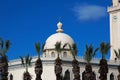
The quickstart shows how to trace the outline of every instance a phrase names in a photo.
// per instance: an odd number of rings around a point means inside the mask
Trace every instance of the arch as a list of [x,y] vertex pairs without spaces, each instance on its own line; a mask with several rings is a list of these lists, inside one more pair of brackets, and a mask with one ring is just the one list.
[[110,80],[114,80],[114,74],[112,72],[110,75]]
[[53,52],[51,52],[51,57],[55,57],[55,53]]
[[85,80],[85,72],[86,71],[82,72],[82,80]]
[[70,71],[67,69],[65,72],[63,80],[70,80]]
[[63,52],[63,57],[67,57],[67,52]]
[[13,75],[11,73],[9,77],[10,77],[10,80],[13,80]]

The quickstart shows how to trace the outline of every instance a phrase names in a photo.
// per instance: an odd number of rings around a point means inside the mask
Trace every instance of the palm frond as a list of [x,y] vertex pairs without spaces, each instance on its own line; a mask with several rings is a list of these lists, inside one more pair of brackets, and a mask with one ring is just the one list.
[[10,45],[11,44],[9,40],[7,40],[5,45],[7,50],[9,49]]
[[100,49],[101,53],[104,53],[104,47],[105,43],[103,41],[100,45]]
[[90,63],[90,62],[92,58],[92,54],[90,54],[87,52],[85,52],[85,56],[84,59],[88,62],[86,63]]
[[77,49],[76,44],[72,44],[72,46],[69,44],[68,44],[70,51],[74,59],[75,59],[75,58],[77,54]]
[[86,63],[90,63],[90,62],[95,55],[99,48],[96,48],[94,51],[94,46],[93,48],[92,43],[90,46],[86,45],[86,49],[84,55],[84,59],[88,62]]
[[99,49],[100,48],[96,48],[93,53],[93,58],[96,54],[96,53]]
[[27,54],[25,58],[25,64],[28,64],[29,62],[29,54]]
[[63,49],[65,49],[65,48],[68,44],[69,43],[65,43],[63,46]]
[[4,40],[3,42],[2,38],[0,38],[0,45],[2,49],[4,46]]
[[120,49],[118,49],[119,57],[120,59]]
[[0,53],[0,55],[3,57],[7,55],[4,53]]
[[74,59],[75,59],[76,55],[75,49],[74,51],[72,48],[71,52]]
[[111,46],[110,47],[109,43],[102,42],[100,45],[100,50],[102,54],[102,58],[105,58],[105,55],[107,55],[109,50]]
[[92,45],[88,46],[89,45],[86,45],[86,49],[84,55],[84,59],[89,63],[91,61],[92,57]]
[[24,65],[25,65],[24,60],[22,56],[19,56],[21,60],[21,64]]
[[74,44],[72,44],[72,48],[75,50],[77,50],[77,46],[74,42]]
[[45,44],[45,42],[42,46],[42,53],[45,52],[44,48]]
[[28,63],[29,66],[31,66],[32,57],[30,57]]
[[77,46],[74,42],[74,44],[72,44],[72,47],[74,51],[74,54],[77,55],[78,49],[77,51]]
[[61,42],[56,42],[55,46],[55,50],[59,53],[57,54],[61,53]]
[[40,43],[38,42],[39,43],[35,43],[35,47],[38,54],[40,54]]
[[118,59],[120,59],[120,53],[118,48],[118,53],[115,49],[114,52],[115,54]]

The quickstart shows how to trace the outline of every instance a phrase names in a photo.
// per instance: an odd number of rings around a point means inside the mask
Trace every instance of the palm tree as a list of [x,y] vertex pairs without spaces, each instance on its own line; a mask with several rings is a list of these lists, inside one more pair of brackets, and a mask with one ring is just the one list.
[[[117,50],[119,51],[114,50],[114,52],[116,56],[120,63],[120,49]],[[117,78],[118,76],[118,80],[120,80],[120,65],[119,63],[118,70],[119,74],[118,74]]]
[[32,65],[31,64],[32,57],[28,56],[30,55],[28,53],[25,58],[25,60],[21,55],[20,57],[22,65],[26,68],[26,70],[23,75],[23,80],[31,80],[32,77],[31,76],[29,72],[28,71],[28,67]]
[[[42,62],[40,58],[40,51],[41,47],[40,49],[40,43],[38,42],[39,43],[35,43],[35,48],[38,55],[38,58],[35,63],[35,68],[36,80],[42,80],[41,77],[43,66],[42,67]],[[44,46],[43,44],[42,51],[43,51]]]
[[92,45],[89,45],[91,46],[86,45],[85,55],[84,59],[88,62],[87,63],[85,67],[85,71],[82,73],[84,73],[82,78],[84,79],[82,80],[96,80],[94,72],[92,71],[92,67],[90,62],[95,55],[99,48],[96,48],[95,51]]
[[6,54],[9,49],[11,44],[9,40],[8,39],[5,43],[2,39],[1,37],[0,39],[0,43],[1,41],[0,46],[0,55],[2,56],[3,60],[3,61],[7,63],[8,61],[7,62],[7,58]]
[[72,71],[74,75],[74,79],[72,80],[80,80],[80,76],[79,72],[80,74],[80,69],[78,60],[76,59],[77,51],[77,47],[75,43],[73,45],[72,43],[72,47],[70,44],[68,44],[70,49],[70,51],[73,57],[72,66],[73,66]]
[[100,45],[100,51],[102,55],[102,59],[100,61],[100,65],[99,63],[100,67],[99,72],[100,74],[99,79],[102,80],[107,80],[108,66],[107,61],[105,56],[107,55],[110,48],[110,47],[109,43],[102,42]]
[[0,40],[0,49],[1,63],[0,64],[3,64],[1,65],[2,73],[1,72],[2,76],[1,75],[2,79],[0,80],[8,80],[8,61],[6,53],[9,49],[10,45],[10,41],[8,39],[5,43],[1,37]]
[[61,68],[62,61],[59,56],[60,54],[67,44],[63,45],[63,48],[61,48],[61,42],[56,42],[55,47],[55,49],[58,54],[57,59],[55,61],[55,68],[56,80],[62,80],[62,66]]
[[78,50],[77,51],[77,46],[74,42],[74,44],[72,44],[72,46],[69,44],[68,43],[70,50],[70,51],[73,57],[73,59],[76,59],[77,52]]

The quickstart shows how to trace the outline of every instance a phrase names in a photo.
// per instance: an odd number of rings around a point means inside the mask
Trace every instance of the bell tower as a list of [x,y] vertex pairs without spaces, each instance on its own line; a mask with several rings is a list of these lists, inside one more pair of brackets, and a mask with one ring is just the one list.
[[113,6],[118,6],[120,4],[120,0],[112,0]]
[[110,56],[110,60],[115,60],[116,56],[114,52],[114,48],[116,50],[120,49],[120,0],[112,0],[112,4],[113,3],[111,7],[108,7],[108,11],[110,16],[110,38],[111,50],[110,54],[111,52]]

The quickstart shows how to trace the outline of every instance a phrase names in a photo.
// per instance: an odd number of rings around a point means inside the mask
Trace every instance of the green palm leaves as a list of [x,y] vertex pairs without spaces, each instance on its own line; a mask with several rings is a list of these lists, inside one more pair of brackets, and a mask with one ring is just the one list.
[[119,51],[114,50],[114,52],[117,58],[120,60],[120,49],[117,50]]
[[94,49],[94,48],[91,44],[90,46],[86,45],[85,55],[84,58],[87,62],[89,64],[92,59],[95,55],[96,53],[99,49],[99,48]]
[[[38,54],[38,60],[40,57],[41,47],[39,42],[37,43],[35,43],[35,47],[36,51]],[[42,47],[42,52],[44,52],[44,45],[46,44],[43,44]]]
[[107,55],[110,48],[110,44],[108,43],[102,42],[100,45],[100,50],[102,54],[102,59],[105,59],[106,54]]
[[20,57],[22,65],[26,68],[26,72],[28,72],[28,66],[32,65],[31,64],[32,57],[28,56],[30,55],[28,53],[24,59],[21,55]]
[[56,42],[55,47],[55,49],[58,53],[58,57],[59,57],[59,53],[61,53],[61,42]]
[[63,45],[62,49],[61,46],[62,46],[61,42],[56,42],[55,46],[55,50],[58,52],[58,58],[59,56],[59,55],[62,51],[67,45],[67,43]]
[[35,43],[35,47],[36,51],[38,54],[38,58],[40,58],[40,47],[41,49],[40,44],[39,42],[37,43]]
[[74,60],[75,58],[75,57],[77,54],[77,47],[75,43],[73,45],[72,43],[72,47],[70,44],[68,44],[70,49],[70,51],[73,57]]
[[2,51],[0,54],[1,56],[5,57],[6,56],[5,52],[6,53],[10,47],[11,44],[9,40],[8,40],[4,42],[2,38],[0,38],[0,51]]
[[7,51],[9,49],[10,45],[10,41],[8,39],[5,44]]
[[4,42],[2,38],[0,38],[0,50],[4,50],[4,52],[7,52],[10,47],[10,43],[11,44],[9,40],[8,40]]

